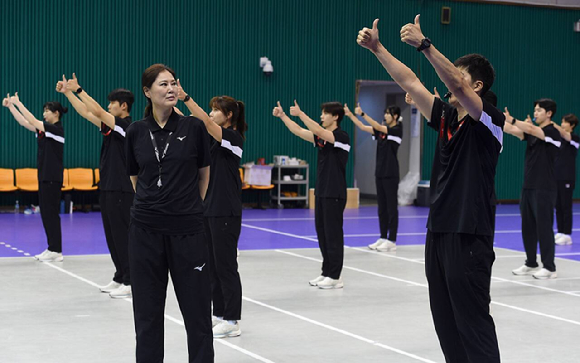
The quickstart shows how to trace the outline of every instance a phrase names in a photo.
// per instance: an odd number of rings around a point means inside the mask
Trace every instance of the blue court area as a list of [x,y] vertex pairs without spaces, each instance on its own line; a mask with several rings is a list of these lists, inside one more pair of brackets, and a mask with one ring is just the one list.
[[[305,248],[317,248],[317,241],[314,223],[314,211],[307,209],[269,209],[263,210],[245,209],[243,213],[243,225],[239,243],[240,250],[259,250]],[[0,248],[0,257],[13,257],[33,255],[42,252],[46,247],[46,241],[40,215],[0,214],[0,240],[4,248]],[[108,253],[100,212],[62,214],[63,255],[91,255]],[[379,236],[379,229],[376,206],[365,206],[358,209],[346,209],[344,215],[345,246],[358,247],[365,246],[375,241]],[[496,224],[495,246],[516,251],[523,251],[521,232],[521,221],[518,205],[499,205],[497,209]],[[406,206],[399,208],[399,230],[397,244],[401,246],[412,245],[423,245],[425,241],[426,225],[429,208]],[[567,246],[556,246],[556,257],[580,261],[580,238],[577,242]],[[580,231],[580,203],[573,206],[574,216],[574,233]]]

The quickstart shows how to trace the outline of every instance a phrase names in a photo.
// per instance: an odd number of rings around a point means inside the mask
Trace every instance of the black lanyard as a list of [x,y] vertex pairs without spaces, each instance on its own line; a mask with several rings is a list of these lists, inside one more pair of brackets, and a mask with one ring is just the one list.
[[166,142],[165,147],[163,151],[163,155],[162,153],[161,156],[155,139],[151,131],[149,130],[150,135],[152,144],[153,144],[155,154],[158,161],[159,173],[157,185],[159,189],[163,186],[161,178],[162,170],[162,162],[166,156],[169,145],[173,132],[170,132]]

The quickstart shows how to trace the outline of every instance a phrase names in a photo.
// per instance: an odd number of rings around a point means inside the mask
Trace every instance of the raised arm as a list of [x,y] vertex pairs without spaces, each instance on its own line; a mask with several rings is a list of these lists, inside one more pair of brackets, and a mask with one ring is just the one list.
[[372,129],[375,129],[385,134],[388,134],[388,130],[387,126],[381,124],[372,118],[367,114],[363,112],[361,106],[360,108],[360,103],[357,103],[357,107],[355,108],[355,112],[356,114],[361,116],[370,124]]
[[[76,77],[76,73],[73,73],[73,78],[68,80],[66,88],[67,91],[75,92],[81,100],[86,106],[87,110],[101,121],[110,128],[113,129],[115,128],[115,117],[111,114],[101,107],[101,105],[92,98],[85,90],[81,88]],[[98,126],[100,127],[100,123]]]
[[15,95],[10,98],[10,102],[17,107],[20,112],[28,123],[37,130],[45,132],[45,130],[43,122],[35,118],[35,117],[23,104],[19,99],[17,91]]
[[[521,131],[526,134],[534,136],[542,140],[545,140],[545,135],[541,127],[535,125],[531,122],[527,121],[518,121],[515,117],[511,116],[506,106],[504,109],[504,115],[506,119],[505,123],[513,126],[512,130],[515,128]],[[507,132],[515,136],[517,136],[510,132]],[[521,138],[523,140],[523,134]]]
[[56,91],[65,95],[75,110],[84,118],[89,121],[96,126],[100,128],[101,126],[101,121],[87,109],[86,105],[69,90],[66,88],[67,84],[67,80],[63,74],[63,80],[57,82]]
[[[353,114],[348,107],[346,103],[345,103],[344,107],[345,115],[361,130],[372,134],[373,132],[373,128],[372,126],[364,125],[358,118],[358,117]],[[355,107],[355,111],[356,113],[356,109]]]
[[[483,103],[481,98],[466,80],[463,74],[460,70],[432,45],[422,51],[432,65],[439,77],[473,119],[479,120],[483,111]],[[422,33],[419,20],[420,15],[416,15],[414,24],[407,24],[401,28],[401,40],[414,47],[418,48],[426,37]],[[478,80],[476,89],[481,88],[484,84]],[[412,93],[413,99],[416,99]]]
[[177,82],[178,92],[178,96],[179,100],[183,101],[186,106],[189,110],[193,116],[203,121],[208,132],[217,142],[222,142],[222,128],[214,122],[211,119],[207,113],[185,92],[182,87],[178,78]]
[[290,114],[299,118],[312,133],[322,139],[333,144],[335,140],[333,132],[325,129],[320,124],[313,120],[306,114],[301,110],[295,99],[294,104],[295,105],[290,107]]
[[518,121],[513,117],[510,114],[507,107],[505,107],[504,110],[505,121],[504,128],[504,132],[514,136],[522,140],[524,139],[524,131],[523,131],[514,125],[514,123]]
[[30,131],[35,132],[36,132],[36,128],[34,128],[14,106],[10,101],[10,97],[7,93],[7,97],[3,99],[2,103],[2,107],[3,106],[9,109],[16,121],[23,127],[24,127]]
[[380,19],[375,19],[373,23],[372,29],[364,27],[359,33],[357,39],[357,43],[363,47],[369,49],[377,58],[395,82],[401,86],[415,101],[417,107],[422,114],[427,115],[431,114],[434,102],[434,97],[424,86],[415,75],[413,71],[397,59],[390,53],[387,50],[379,40],[378,23]]
[[552,121],[553,126],[558,130],[562,138],[569,142],[570,140],[571,142],[571,133],[570,133],[565,130],[559,125],[556,123]]
[[295,135],[299,137],[308,142],[314,143],[314,134],[309,130],[305,129],[301,127],[289,118],[285,113],[279,101],[278,101],[276,106],[273,110],[273,116],[281,119],[284,123],[287,128]]

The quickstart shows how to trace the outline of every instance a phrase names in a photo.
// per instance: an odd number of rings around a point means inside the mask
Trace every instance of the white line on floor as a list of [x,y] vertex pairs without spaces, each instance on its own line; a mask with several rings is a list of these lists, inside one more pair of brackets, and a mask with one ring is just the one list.
[[297,235],[289,233],[282,232],[266,228],[249,225],[242,223],[242,227],[259,230],[261,231],[268,232],[276,234],[283,235],[295,238],[307,240],[312,241],[318,243],[318,240],[315,238],[313,238],[302,236]]
[[[495,304],[503,307],[510,308],[515,310],[549,318],[556,320],[562,321],[577,325],[580,325],[579,321],[567,319],[552,315],[547,314],[514,306],[502,303],[492,300],[490,304]],[[360,269],[343,266],[344,269],[348,269],[371,275],[391,279],[393,280],[427,288],[427,285],[419,284],[415,282],[388,276]],[[566,291],[551,289],[519,282],[515,281],[517,283],[528,286],[565,294],[571,296],[580,297],[579,295],[573,294]],[[322,260],[317,259],[295,253],[290,253],[286,251],[278,250],[274,250],[277,252],[286,254],[311,261],[322,262]],[[505,282],[511,281],[498,278],[496,278]]]
[[244,300],[281,313],[307,322],[321,327],[330,330],[350,337],[382,348],[423,362],[430,363],[435,363],[435,362],[418,356],[414,354],[392,347],[376,342],[372,340],[350,332],[320,322],[289,311],[285,310],[251,299],[247,297],[243,297]]
[[[274,362],[266,358],[260,356],[247,350],[223,340],[214,339],[214,342],[216,342],[236,350],[244,354],[264,363],[274,363]],[[101,286],[87,279],[82,277],[62,268],[51,263],[42,263],[45,265],[55,269],[64,273],[70,276],[86,283],[90,285],[95,287],[100,288]],[[177,324],[184,326],[184,322],[180,320],[165,314],[165,318]],[[132,299],[123,299],[131,303],[132,303]]]

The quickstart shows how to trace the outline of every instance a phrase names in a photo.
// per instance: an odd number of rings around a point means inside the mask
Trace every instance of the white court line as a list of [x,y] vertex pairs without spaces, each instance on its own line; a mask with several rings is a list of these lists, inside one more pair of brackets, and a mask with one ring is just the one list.
[[[214,342],[217,342],[223,345],[227,346],[264,363],[276,363],[268,359],[260,356],[247,350],[235,345],[228,342],[224,340],[214,339]],[[43,263],[44,265],[49,266],[70,276],[84,282],[97,288],[101,287],[101,286],[87,279],[82,277],[62,268],[51,263]],[[169,315],[164,314],[165,318],[179,325],[184,326],[184,322]],[[132,299],[122,299],[131,303],[132,303]]]
[[423,362],[430,363],[435,363],[435,362],[418,356],[414,354],[386,345],[377,342],[372,340],[350,332],[320,322],[289,311],[278,308],[252,299],[245,297],[243,297],[244,300],[281,313],[307,322],[321,327],[347,336],[382,348]]
[[[253,218],[243,219],[242,222],[257,222],[280,221],[315,221],[314,217],[298,217],[294,218]],[[378,216],[363,216],[359,217],[343,217],[344,220],[357,220],[378,219]],[[427,219],[429,215],[403,216],[399,215],[399,219]],[[517,217],[522,216],[518,213],[505,213],[501,214],[496,214],[496,217]],[[580,215],[580,211],[572,214],[575,215]],[[580,231],[580,229],[576,229],[573,231]]]
[[297,235],[289,233],[282,232],[266,228],[265,228],[249,225],[242,223],[242,227],[244,227],[272,233],[291,237],[301,239],[312,241],[318,243],[318,240],[313,238],[302,236]]
[[[427,284],[423,284],[410,281],[394,277],[357,268],[343,265],[343,269],[346,269],[363,273],[387,279],[412,285],[414,286],[427,287]],[[285,254],[313,261],[322,263],[322,260],[298,254],[291,252],[276,249],[274,251]]]
[[[507,308],[540,316],[556,320],[570,323],[576,325],[580,325],[580,322],[575,320],[567,319],[553,315],[543,313],[532,310],[522,308],[502,303],[492,300],[491,303],[500,306]],[[359,269],[351,268],[343,266],[344,269],[349,269],[368,274],[387,278],[407,283],[412,285],[421,286],[427,288],[427,285],[422,285],[415,282],[391,277]],[[304,259],[317,261],[321,262],[323,261],[306,256],[301,255],[294,253],[289,253],[285,251],[275,250],[275,251],[287,254]],[[556,290],[555,291],[569,295],[576,296],[580,295],[571,294],[568,292]]]

